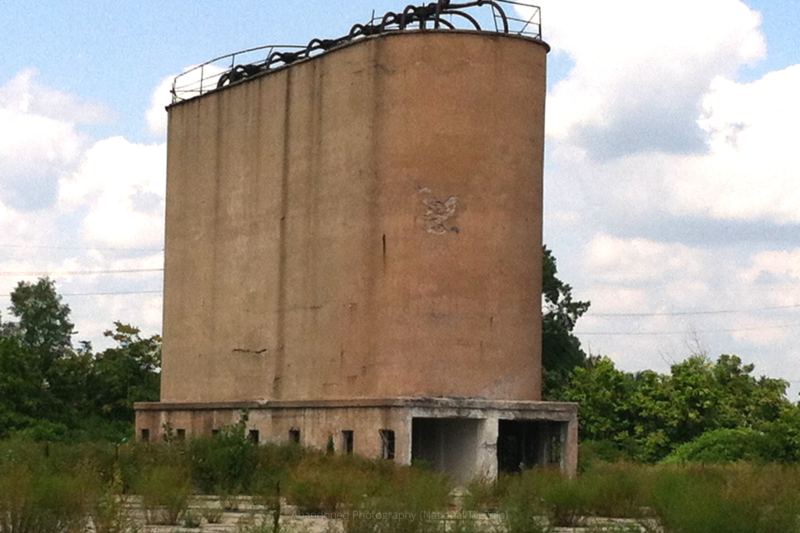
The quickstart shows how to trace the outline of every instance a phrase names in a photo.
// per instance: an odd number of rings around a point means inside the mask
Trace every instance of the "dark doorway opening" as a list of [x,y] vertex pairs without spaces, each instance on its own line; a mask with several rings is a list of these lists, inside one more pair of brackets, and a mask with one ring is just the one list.
[[484,421],[479,419],[412,418],[412,464],[419,463],[426,465],[435,471],[450,474],[457,483],[468,483],[476,475],[479,431]]
[[563,458],[563,448],[566,437],[567,423],[550,421],[499,420],[497,451],[498,471],[506,473],[518,472],[536,466],[547,466],[560,465]]

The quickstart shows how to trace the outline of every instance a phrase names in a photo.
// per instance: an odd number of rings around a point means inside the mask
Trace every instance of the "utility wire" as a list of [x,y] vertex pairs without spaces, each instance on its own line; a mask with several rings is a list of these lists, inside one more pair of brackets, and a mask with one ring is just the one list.
[[132,252],[163,252],[165,248],[125,248],[103,247],[81,246],[62,246],[40,245],[1,244],[0,243],[0,248],[29,249],[43,249],[66,250],[86,250],[109,251]]
[[[671,335],[684,335],[688,332],[685,330],[680,331],[634,332],[575,332],[579,336],[648,336]],[[775,329],[790,329],[800,327],[800,323],[784,324],[769,326],[765,326],[744,328],[705,330],[692,331],[694,333],[721,333],[764,330]]]
[[599,317],[640,317],[673,316],[704,315],[745,313],[776,310],[795,309],[800,308],[800,304],[795,305],[780,306],[745,309],[737,309],[706,311],[664,312],[650,313],[592,313],[591,310],[587,312],[586,316]]
[[115,292],[100,292],[78,293],[68,293],[60,294],[60,296],[80,297],[85,296],[96,296],[119,295],[131,295],[154,294],[163,294],[163,290],[155,290],[151,291],[137,291]]
[[109,270],[91,270],[61,271],[21,272],[0,272],[0,276],[51,276],[84,275],[113,274],[145,273],[150,272],[163,272],[164,268],[154,268],[152,269],[131,269]]

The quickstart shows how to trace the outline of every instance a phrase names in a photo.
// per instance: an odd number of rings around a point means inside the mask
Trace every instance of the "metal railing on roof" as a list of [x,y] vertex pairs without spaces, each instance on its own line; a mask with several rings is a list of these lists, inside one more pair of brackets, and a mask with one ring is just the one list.
[[336,39],[313,39],[306,45],[267,45],[249,49],[218,57],[190,69],[176,77],[171,90],[173,103],[193,98],[277,68],[324,53],[336,47],[364,37],[398,31],[453,30],[462,29],[520,35],[537,40],[542,40],[540,8],[524,0],[479,0],[457,3],[446,0],[438,1],[418,6],[409,5],[400,13],[390,12],[381,17],[372,16],[368,23],[354,25],[348,34]]

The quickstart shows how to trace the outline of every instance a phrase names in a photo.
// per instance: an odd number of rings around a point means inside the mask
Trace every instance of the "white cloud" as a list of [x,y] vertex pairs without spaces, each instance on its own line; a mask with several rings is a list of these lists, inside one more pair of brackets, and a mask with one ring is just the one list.
[[88,206],[89,210],[83,222],[83,237],[88,242],[106,245],[129,247],[160,245],[163,241],[163,226],[166,166],[165,145],[143,145],[132,143],[121,137],[113,137],[99,142],[87,151],[84,161],[79,170],[61,182],[59,204],[62,209],[73,210],[80,206]]
[[[34,281],[39,273],[49,273],[72,310],[72,317],[79,331],[78,339],[89,339],[102,346],[104,340],[101,333],[117,319],[137,325],[151,333],[160,331],[160,296],[156,294],[135,294],[86,296],[86,294],[160,290],[162,272],[142,272],[163,267],[163,218],[166,164],[164,144],[149,145],[137,144],[118,136],[92,142],[80,129],[80,125],[105,121],[111,114],[101,106],[83,103],[77,96],[38,85],[34,69],[21,72],[0,88],[0,251],[0,310],[9,306],[8,295],[20,280]],[[122,270],[140,270],[127,274],[62,274],[68,272]]]
[[0,108],[14,110],[23,114],[46,117],[59,122],[77,124],[98,123],[107,122],[112,116],[111,111],[103,105],[92,103],[82,102],[76,95],[55,90],[39,84],[36,80],[37,73],[36,69],[28,68],[19,73],[0,89]]
[[777,224],[800,223],[800,190],[797,186],[796,127],[800,119],[800,64],[772,73],[748,84],[732,80],[738,68],[765,55],[765,44],[759,29],[760,15],[738,0],[681,0],[668,6],[631,0],[616,0],[600,4],[586,1],[556,2],[544,0],[546,37],[558,52],[566,53],[575,61],[572,70],[548,95],[547,118],[548,146],[559,171],[556,201],[549,200],[554,211],[567,211],[581,195],[597,216],[617,224],[641,224],[655,215],[724,221],[770,222]]
[[585,269],[593,273],[593,278],[610,282],[620,282],[665,281],[676,278],[681,279],[685,278],[694,279],[703,272],[704,252],[681,244],[666,244],[639,238],[626,240],[608,235],[602,234],[594,238],[587,246]]
[[0,192],[0,197],[7,206],[23,210],[41,209],[50,206],[55,199],[56,185],[58,178],[70,172],[78,164],[86,139],[75,129],[75,119],[90,121],[100,118],[103,110],[98,106],[83,106],[69,95],[41,87],[34,81],[35,71],[26,69],[0,88]]
[[760,346],[768,346],[778,341],[792,337],[796,332],[794,327],[790,326],[783,320],[772,320],[754,316],[748,316],[734,321],[731,334],[734,339],[754,344]]
[[[226,70],[215,65],[205,65],[201,68],[194,66],[185,68],[177,79],[176,90],[181,97],[191,97],[215,87],[219,77]],[[176,76],[168,76],[161,81],[151,97],[151,105],[146,114],[148,124],[151,134],[162,137],[167,135],[168,116],[165,108],[171,104],[173,98],[172,91]]]
[[661,151],[671,153],[702,150],[700,132],[695,123],[701,102],[711,83],[718,76],[732,76],[741,65],[762,57],[765,51],[764,40],[758,30],[760,16],[738,0],[678,0],[667,5],[637,0],[611,0],[607,2],[543,0],[541,4],[545,18],[546,39],[557,51],[567,53],[574,62],[574,67],[566,78],[557,83],[548,101],[547,130],[551,138],[564,139],[584,150],[595,159],[604,160],[640,151]]
[[800,64],[777,72],[773,72],[752,83],[742,84],[718,77],[704,101],[704,114],[699,123],[709,136],[710,154],[703,156],[679,160],[668,177],[672,187],[672,210],[680,214],[703,215],[718,219],[749,220],[767,220],[778,223],[800,223],[800,190],[798,186],[797,146],[798,142],[797,125],[800,121],[800,103],[796,96],[800,91]]
[[146,113],[146,117],[150,133],[156,136],[166,137],[167,131],[168,116],[165,108],[171,103],[172,99],[171,92],[174,76],[164,78],[153,93],[151,100],[151,105]]
[[773,250],[762,252],[754,256],[751,261],[751,267],[741,271],[740,279],[745,283],[774,282],[782,282],[795,284],[800,281],[800,248],[792,250]]

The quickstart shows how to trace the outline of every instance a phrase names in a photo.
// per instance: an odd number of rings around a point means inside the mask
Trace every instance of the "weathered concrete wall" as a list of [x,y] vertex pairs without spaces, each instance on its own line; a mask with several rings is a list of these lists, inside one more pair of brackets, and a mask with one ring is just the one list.
[[[337,452],[343,453],[341,435],[342,430],[354,431],[354,453],[369,457],[380,457],[382,450],[380,430],[392,430],[395,436],[394,461],[400,464],[411,464],[416,439],[418,458],[428,459],[433,467],[452,476],[455,481],[465,483],[476,477],[491,479],[498,474],[498,426],[500,420],[543,422],[542,428],[550,424],[559,433],[563,447],[560,467],[567,473],[574,474],[577,468],[577,404],[548,402],[405,398],[378,399],[256,402],[198,403],[137,403],[136,422],[137,438],[147,429],[152,440],[162,439],[165,427],[184,431],[187,438],[211,435],[213,430],[238,423],[242,412],[248,412],[246,430],[257,430],[261,441],[289,441],[289,430],[300,430],[300,444],[325,450],[330,437]],[[542,439],[556,435],[551,432],[541,434]],[[540,464],[548,464],[543,457]]]
[[185,404],[171,408],[164,404],[158,404],[158,410],[137,412],[137,437],[141,435],[141,429],[148,429],[153,440],[163,439],[163,428],[167,425],[174,431],[185,430],[187,438],[212,435],[212,431],[236,424],[242,416],[243,409],[247,409],[247,419],[245,431],[255,430],[259,432],[260,442],[290,442],[290,430],[299,430],[300,444],[321,449],[326,449],[329,438],[333,439],[335,451],[342,453],[341,431],[346,430],[354,431],[353,453],[372,458],[380,457],[382,452],[381,429],[395,430],[395,461],[401,464],[410,464],[410,429],[407,422],[407,411],[393,407],[314,407],[262,408],[257,407],[227,408],[220,406],[198,408]]
[[371,38],[265,76],[173,106],[169,111],[167,218],[162,401],[177,402],[415,396],[538,400],[540,396],[540,330],[542,183],[546,45],[518,37],[456,32],[407,32]]

